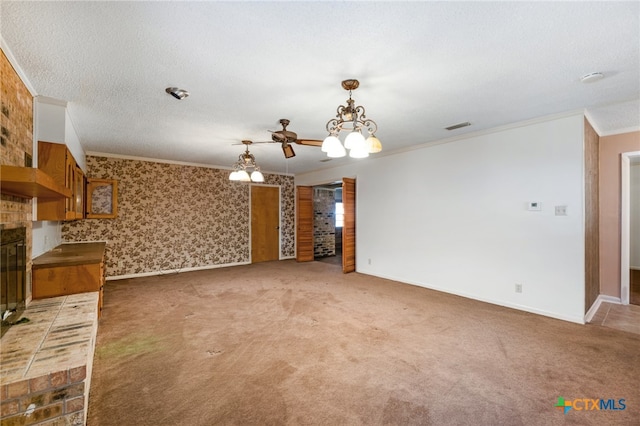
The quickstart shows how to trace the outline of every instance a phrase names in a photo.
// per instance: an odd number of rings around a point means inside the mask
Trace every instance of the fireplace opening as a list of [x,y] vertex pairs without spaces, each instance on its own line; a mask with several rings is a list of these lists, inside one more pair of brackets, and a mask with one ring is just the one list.
[[11,229],[4,229],[0,230],[1,247],[0,262],[0,279],[1,283],[0,294],[1,331],[0,336],[5,334],[8,329],[20,316],[25,309],[26,291],[26,227]]

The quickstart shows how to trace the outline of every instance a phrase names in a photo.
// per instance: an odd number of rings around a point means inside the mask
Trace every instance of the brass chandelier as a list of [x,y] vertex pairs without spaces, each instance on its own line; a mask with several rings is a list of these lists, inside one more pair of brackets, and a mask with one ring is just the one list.
[[[359,81],[355,79],[342,80],[342,87],[349,92],[349,98],[346,106],[340,105],[337,109],[337,116],[327,122],[326,127],[329,134],[324,140],[321,148],[323,152],[326,152],[328,157],[336,158],[346,156],[346,150],[349,150],[349,156],[353,158],[363,158],[368,157],[370,153],[376,153],[382,151],[382,146],[379,140],[375,135],[377,128],[377,124],[372,120],[367,118],[365,114],[365,108],[362,106],[354,106],[354,101],[351,96],[353,91],[359,87]],[[344,147],[338,136],[341,131],[349,132],[344,142]],[[365,129],[368,133],[368,137],[365,139],[361,132]]]
[[264,182],[264,177],[256,163],[255,158],[249,151],[249,145],[253,143],[248,140],[243,140],[242,142],[245,146],[245,152],[239,155],[238,161],[233,166],[233,170],[229,176],[229,180],[233,181],[248,182]]

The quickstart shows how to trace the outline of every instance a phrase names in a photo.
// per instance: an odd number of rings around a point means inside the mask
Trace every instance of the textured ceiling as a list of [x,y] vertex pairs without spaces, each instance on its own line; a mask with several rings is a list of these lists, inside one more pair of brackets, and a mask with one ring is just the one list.
[[[383,153],[547,115],[586,109],[599,131],[608,133],[640,127],[640,2],[138,2],[10,2],[0,2],[0,28],[3,41],[38,94],[65,101],[84,150],[224,166],[233,164],[244,147],[232,145],[243,139],[270,141],[268,129],[277,130],[280,117],[292,120],[289,128],[303,138],[324,139],[326,123],[348,96],[339,83],[346,78],[359,78],[361,87],[352,93],[354,98],[378,124]],[[263,144],[250,147],[263,170],[298,173],[359,160],[338,159],[327,162],[318,148],[294,145],[297,156],[285,161],[278,144]],[[192,96],[179,102],[163,91],[170,86],[188,89]],[[582,84],[579,77],[598,70],[606,76],[596,83]],[[472,126],[449,132],[443,128],[467,120]]]

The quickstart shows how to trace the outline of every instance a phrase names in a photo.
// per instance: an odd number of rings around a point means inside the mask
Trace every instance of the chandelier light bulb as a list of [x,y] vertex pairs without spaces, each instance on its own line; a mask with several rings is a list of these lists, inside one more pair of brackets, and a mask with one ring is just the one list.
[[248,182],[251,180],[249,175],[245,170],[241,170],[237,172],[238,180],[242,182]]
[[340,158],[345,156],[346,155],[346,151],[338,139],[338,143],[333,146],[331,150],[327,152],[327,156],[331,158]]
[[366,147],[368,152],[371,153],[377,153],[381,151],[382,147],[381,143],[378,138],[374,135],[370,135],[366,140]]
[[240,180],[239,179],[238,172],[234,170],[234,171],[231,172],[229,176],[229,180],[234,181]]
[[337,137],[333,135],[328,135],[324,140],[321,147],[321,151],[326,153],[330,152],[336,148],[336,145],[341,145],[340,141]]
[[250,177],[251,181],[256,182],[264,182],[264,177],[262,173],[258,170],[256,170],[252,172]]
[[347,149],[352,149],[355,147],[360,146],[364,147],[365,140],[361,133],[359,131],[353,130],[355,131],[350,132],[346,138],[345,140],[344,147]]
[[365,158],[369,156],[369,153],[363,141],[362,145],[355,146],[355,147],[350,150],[349,155],[352,158]]

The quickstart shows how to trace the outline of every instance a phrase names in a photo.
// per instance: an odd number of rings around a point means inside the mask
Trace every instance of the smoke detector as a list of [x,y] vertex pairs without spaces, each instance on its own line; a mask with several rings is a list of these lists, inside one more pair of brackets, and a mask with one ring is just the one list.
[[583,83],[591,83],[600,80],[604,77],[603,73],[599,72],[592,72],[581,77],[580,80]]
[[165,89],[166,92],[175,98],[179,100],[181,100],[189,96],[189,92],[187,90],[181,89],[174,87],[169,87]]

